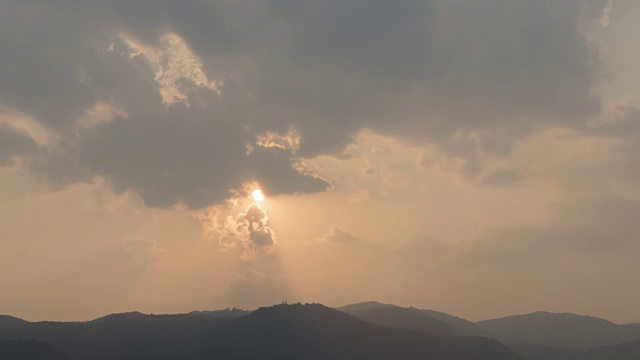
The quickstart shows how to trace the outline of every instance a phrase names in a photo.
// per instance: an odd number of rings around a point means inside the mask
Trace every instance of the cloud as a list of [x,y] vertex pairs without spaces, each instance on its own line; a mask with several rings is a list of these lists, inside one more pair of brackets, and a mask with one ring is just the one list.
[[328,234],[327,234],[316,239],[319,241],[336,243],[349,244],[362,241],[361,239],[350,232],[336,228],[331,228]]
[[[482,130],[511,125],[528,128],[537,123],[572,125],[599,111],[599,100],[590,93],[597,74],[596,55],[579,28],[581,4],[575,1],[556,3],[541,1],[518,2],[494,0],[488,2],[406,1],[401,4],[380,1],[368,2],[351,0],[323,2],[322,6],[306,0],[294,3],[270,2],[272,10],[288,24],[292,41],[284,46],[285,58],[273,59],[281,65],[270,68],[275,74],[268,79],[270,101],[287,102],[313,116],[312,123],[301,124],[303,138],[302,153],[326,152],[339,147],[350,140],[349,134],[363,127],[415,141],[444,141],[461,130]],[[305,143],[304,139],[307,132],[332,136],[332,142],[319,143],[317,138]],[[369,31],[357,31],[357,26],[366,27]],[[324,114],[322,123],[316,118]],[[323,26],[331,21],[332,27]]]
[[[465,162],[459,170],[472,179],[483,173],[486,154],[507,153],[513,143],[540,126],[577,126],[600,111],[600,100],[592,93],[599,76],[598,53],[581,30],[582,2],[573,0],[559,2],[494,0],[483,2],[407,0],[397,4],[382,0],[310,1],[182,1],[178,7],[171,1],[52,0],[28,2],[9,0],[0,4],[0,102],[35,119],[59,139],[27,166],[38,178],[58,186],[104,178],[116,192],[134,191],[151,207],[185,206],[193,210],[221,204],[247,182],[257,182],[271,195],[321,192],[331,188],[330,182],[305,165],[305,160],[319,155],[343,156],[342,151],[363,128],[419,146],[432,145],[445,155]],[[386,181],[398,185],[407,180],[395,172]]]
[[614,2],[613,0],[608,0],[608,1],[603,11],[602,16],[600,20],[600,23],[603,28],[607,28],[610,24],[610,17]]
[[246,261],[255,260],[258,256],[275,254],[277,247],[276,234],[269,225],[269,219],[266,210],[258,204],[252,204],[247,208],[246,212],[240,214],[236,217],[229,216],[225,220],[223,225],[218,234],[221,245],[228,248],[234,248],[238,243],[242,250],[240,259]]
[[621,103],[613,106],[611,118],[601,122],[593,124],[586,129],[587,134],[597,136],[617,138],[621,138],[636,137],[640,132],[640,109],[628,103]]
[[155,76],[154,79],[158,85],[163,104],[168,105],[182,103],[188,107],[191,106],[189,98],[190,93],[199,89],[206,89],[219,96],[221,92],[222,82],[208,79],[203,69],[200,61],[181,37],[173,33],[168,33],[160,37],[160,48],[156,49],[140,44],[134,39],[121,34],[121,39],[128,47],[130,57],[144,56]]
[[593,137],[613,140],[615,142],[611,150],[611,158],[602,170],[609,173],[626,175],[634,179],[638,176],[640,167],[640,109],[626,101],[612,106],[611,115],[603,121],[590,124],[585,128],[584,132]]
[[258,148],[247,155],[246,144],[252,140],[249,134],[239,124],[223,117],[213,121],[207,116],[215,116],[215,112],[176,106],[157,112],[152,119],[138,118],[136,114],[130,114],[129,119],[116,121],[106,125],[88,141],[81,143],[78,150],[80,163],[91,172],[109,179],[117,191],[133,190],[140,194],[147,205],[157,207],[168,207],[179,203],[193,209],[198,209],[223,202],[231,196],[233,190],[241,190],[243,183],[257,181],[266,193],[273,195],[324,191],[330,186],[323,180],[294,168],[296,160],[290,150],[272,148]]
[[37,146],[34,140],[30,137],[9,126],[4,125],[0,122],[0,166],[10,165],[13,161],[14,158],[20,155],[28,154],[36,150]]

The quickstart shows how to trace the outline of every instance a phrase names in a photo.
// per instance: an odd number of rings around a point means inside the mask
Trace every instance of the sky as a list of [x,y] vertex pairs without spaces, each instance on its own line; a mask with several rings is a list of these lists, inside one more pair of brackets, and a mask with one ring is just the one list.
[[[640,3],[633,0],[193,0],[3,0],[0,9],[0,312],[30,320],[86,320],[116,312],[174,313],[231,307],[251,309],[284,301],[319,302],[333,307],[368,300],[445,311],[474,321],[543,310],[600,316],[618,323],[640,322],[640,220],[640,46]],[[251,196],[258,189],[265,199]]]

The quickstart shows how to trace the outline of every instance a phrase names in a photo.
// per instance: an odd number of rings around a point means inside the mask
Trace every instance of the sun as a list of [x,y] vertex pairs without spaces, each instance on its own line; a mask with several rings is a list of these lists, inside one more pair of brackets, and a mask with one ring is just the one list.
[[257,189],[253,191],[252,194],[253,199],[257,202],[261,202],[265,197],[261,190],[259,189]]

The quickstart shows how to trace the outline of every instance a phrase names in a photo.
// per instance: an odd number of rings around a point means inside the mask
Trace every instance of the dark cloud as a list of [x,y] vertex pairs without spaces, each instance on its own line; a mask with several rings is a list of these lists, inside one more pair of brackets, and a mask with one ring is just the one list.
[[101,35],[88,19],[74,16],[46,3],[38,2],[26,2],[9,0],[0,5],[0,84],[0,103],[10,106],[34,117],[39,121],[62,131],[67,130],[74,118],[82,113],[84,108],[92,105],[101,90],[88,82],[87,74],[99,67],[101,59],[91,46],[91,41],[98,41]]
[[[466,1],[410,0],[398,3],[379,0],[315,1],[163,1],[46,0],[26,2],[11,0],[0,4],[0,102],[39,121],[62,139],[32,160],[31,169],[41,178],[59,185],[103,177],[118,191],[135,190],[149,206],[164,207],[182,204],[195,209],[221,203],[244,183],[256,181],[271,195],[325,191],[330,184],[304,167],[301,157],[340,153],[359,131],[366,128],[420,145],[434,144],[446,155],[463,159],[465,176],[476,179],[484,170],[483,153],[507,154],[512,143],[540,125],[576,126],[599,111],[599,99],[591,94],[598,77],[597,53],[581,31],[580,21],[585,12],[581,1],[511,0]],[[256,137],[267,131],[284,133],[293,127],[300,133],[298,148],[263,148],[255,145]]]
[[[581,2],[517,1],[496,0],[481,2],[455,1],[406,1],[401,4],[351,0],[344,2],[298,2],[294,5],[277,2],[276,12],[286,20],[291,40],[269,70],[265,83],[269,90],[269,101],[282,102],[309,115],[309,122],[300,124],[304,134],[314,131],[330,137],[331,142],[302,144],[303,153],[313,154],[338,148],[350,139],[344,135],[366,127],[416,141],[447,142],[452,135],[461,130],[488,130],[508,125],[526,129],[516,133],[527,133],[533,125],[548,124],[576,125],[599,111],[599,100],[591,94],[591,88],[598,75],[596,53],[580,30]],[[339,130],[335,135],[319,124]],[[323,115],[322,122],[315,118]]]
[[[199,65],[192,54],[185,58],[185,45],[172,46],[173,38],[143,45],[151,48],[152,53],[142,53],[125,39],[107,37],[113,34],[101,26],[89,26],[74,20],[73,15],[82,12],[95,17],[99,25],[105,16],[115,16],[111,10],[95,8],[97,2],[89,3],[87,8],[71,8],[68,1],[54,6],[41,1],[28,5],[13,3],[3,5],[29,17],[51,16],[50,22],[55,25],[51,32],[56,33],[56,26],[72,32],[76,43],[69,54],[51,44],[66,44],[67,39],[52,39],[47,43],[25,38],[6,63],[18,66],[16,74],[7,70],[7,74],[17,78],[3,84],[14,88],[20,77],[31,76],[30,67],[43,72],[40,76],[26,79],[20,88],[1,100],[46,124],[63,139],[37,154],[29,163],[30,168],[39,178],[58,186],[80,181],[89,181],[96,175],[108,179],[116,191],[132,190],[140,194],[148,206],[167,207],[180,203],[195,209],[221,203],[230,196],[231,190],[240,190],[245,182],[259,182],[271,195],[325,191],[330,185],[301,166],[291,150],[256,148],[248,155],[247,146],[255,142],[256,133],[247,128],[248,122],[238,118],[242,114],[230,108],[236,105],[236,99],[221,99],[214,89],[209,89],[193,68]],[[117,108],[112,117],[77,131],[79,119],[89,116],[97,103]],[[29,47],[35,47],[34,61],[45,61],[42,65],[19,61],[21,57],[28,57]],[[46,56],[54,56],[50,52],[60,52],[61,59],[70,55],[69,62],[46,60]],[[125,4],[115,3],[114,12],[124,11]],[[76,72],[68,72],[58,67],[68,67]],[[167,98],[176,104],[162,104]],[[79,56],[77,52],[92,55]],[[192,104],[187,108],[181,102]],[[69,89],[68,93],[57,89]]]
[[279,19],[283,19],[288,24],[292,40],[286,44],[284,49],[292,62],[312,66],[319,66],[324,63],[335,65],[337,71],[360,72],[371,78],[383,77],[395,81],[399,80],[408,81],[424,80],[431,71],[434,51],[431,46],[434,6],[434,1],[405,1],[401,3],[392,3],[382,0],[330,0],[319,3],[314,1],[279,1],[266,0],[267,9]]

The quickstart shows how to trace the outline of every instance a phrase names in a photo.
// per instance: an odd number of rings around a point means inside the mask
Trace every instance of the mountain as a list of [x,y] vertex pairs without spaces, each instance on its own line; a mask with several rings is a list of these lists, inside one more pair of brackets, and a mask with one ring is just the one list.
[[357,311],[361,311],[374,309],[394,307],[398,307],[396,305],[386,304],[375,301],[370,301],[368,302],[364,302],[352,304],[335,308],[338,310],[344,312],[349,313]]
[[613,345],[625,342],[640,340],[640,330],[628,326],[615,324],[603,319],[566,313],[557,314],[545,312],[537,312],[532,314],[513,316],[497,319],[483,321],[476,323],[487,336],[493,337],[507,344],[540,344],[555,347],[574,349],[586,349],[601,346]]
[[552,347],[536,344],[522,344],[513,346],[513,349],[530,360],[636,360],[640,359],[640,341],[636,341],[603,347],[599,347],[588,350],[574,350]]
[[640,359],[640,341],[638,341],[625,343],[592,349],[588,351],[584,357],[585,360],[636,360]]
[[510,347],[518,353],[524,356],[529,360],[584,360],[578,356],[584,352],[582,351],[537,344],[517,344]]
[[28,323],[27,321],[21,319],[6,315],[0,315],[0,329],[4,326],[17,326]]
[[448,325],[451,330],[456,334],[460,335],[475,336],[486,336],[483,331],[480,327],[474,323],[465,319],[461,318],[445,313],[432,310],[419,310],[424,314],[441,321]]
[[69,358],[48,345],[31,340],[31,341],[24,340],[26,341],[0,341],[0,359],[13,360],[69,360]]
[[344,311],[363,320],[377,324],[389,326],[397,328],[420,331],[428,334],[441,335],[455,335],[453,331],[447,324],[428,315],[417,309],[411,308],[405,308],[393,306],[388,307],[370,308],[369,309]]
[[515,353],[495,340],[467,337],[443,336],[435,336],[416,331],[395,328],[369,323],[349,314],[317,304],[280,305],[257,310],[249,315],[231,320],[224,328],[218,339],[219,346],[212,348],[206,355],[217,355],[222,358],[299,359],[448,359],[454,360],[493,359],[521,359]]
[[241,310],[232,309],[213,312],[196,312],[188,314],[168,315],[146,315],[137,312],[111,315],[88,322],[11,322],[0,322],[0,339],[9,340],[36,339],[56,347],[73,358],[80,359],[173,359],[172,354],[181,353],[186,350],[193,351],[205,350],[209,348],[210,334],[229,320],[249,313]]
[[458,317],[444,313],[432,310],[424,310],[411,307],[407,308],[372,301],[348,305],[336,309],[348,313],[370,322],[395,327],[420,331],[431,334],[450,335],[483,336],[482,330],[478,328],[476,324]]
[[17,324],[0,326],[0,337],[19,339],[36,339],[52,345],[77,359],[105,360],[110,359],[133,360],[152,360],[257,359],[327,359],[331,360],[354,359],[424,359],[428,358],[459,360],[490,359],[500,360],[523,359],[519,355],[495,340],[481,338],[431,335],[416,331],[394,328],[370,323],[348,314],[316,304],[295,304],[262,308],[250,313],[231,310],[209,313],[194,313],[178,315],[146,315],[139,313],[115,314],[88,322],[62,323],[43,322],[39,323],[22,322]]
[[26,323],[27,321],[11,316],[7,315],[0,315],[0,324],[13,324]]

